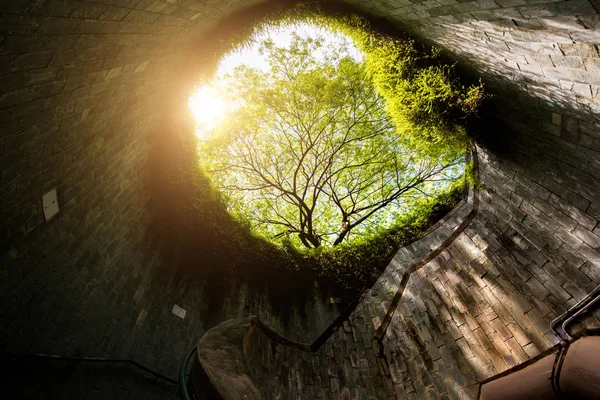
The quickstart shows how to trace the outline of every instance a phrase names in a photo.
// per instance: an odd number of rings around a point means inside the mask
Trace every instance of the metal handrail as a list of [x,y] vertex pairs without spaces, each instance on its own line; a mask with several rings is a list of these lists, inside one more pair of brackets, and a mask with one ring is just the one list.
[[39,359],[83,363],[100,363],[129,364],[171,384],[178,385],[177,381],[171,378],[161,374],[138,362],[132,359],[112,358],[89,357],[79,356],[70,356],[46,354],[17,353],[5,351],[0,351],[0,358],[33,359]]
[[559,316],[550,323],[550,327],[554,334],[564,343],[571,341],[573,338],[567,331],[567,327],[578,317],[587,311],[591,307],[600,300],[600,285],[587,295],[564,313]]
[[197,344],[193,347],[192,347],[183,361],[180,367],[178,380],[179,382],[179,390],[180,396],[182,400],[192,400],[187,389],[186,375],[186,371],[190,361],[192,357],[196,352],[197,348]]
[[189,363],[196,351],[197,345],[192,347],[180,365],[178,380],[173,379],[163,375],[134,360],[128,359],[89,357],[81,357],[47,354],[16,353],[5,351],[0,351],[0,358],[12,358],[43,359],[57,361],[62,361],[84,363],[107,363],[130,364],[156,377],[174,385],[178,386],[181,400],[192,400],[187,390],[186,373]]

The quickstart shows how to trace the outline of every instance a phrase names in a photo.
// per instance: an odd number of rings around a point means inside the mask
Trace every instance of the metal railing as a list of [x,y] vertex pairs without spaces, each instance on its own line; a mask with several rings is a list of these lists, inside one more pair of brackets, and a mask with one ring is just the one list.
[[179,384],[179,392],[181,400],[192,400],[187,389],[187,377],[189,377],[188,368],[189,362],[196,353],[197,348],[197,344],[193,347],[192,347],[181,364],[179,371],[179,378],[178,376]]
[[551,322],[550,327],[556,336],[560,339],[562,343],[567,343],[573,340],[573,337],[568,333],[567,329],[570,324],[574,322],[575,319],[579,317],[600,300],[600,285],[564,313],[559,316]]

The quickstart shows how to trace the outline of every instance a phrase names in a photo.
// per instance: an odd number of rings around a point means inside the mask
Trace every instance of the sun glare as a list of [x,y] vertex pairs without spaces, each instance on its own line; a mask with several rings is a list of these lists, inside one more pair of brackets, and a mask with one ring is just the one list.
[[[250,45],[241,47],[226,54],[220,62],[213,83],[198,86],[188,100],[189,106],[195,117],[196,123],[196,135],[204,136],[224,122],[226,113],[235,109],[243,99],[239,99],[239,101],[227,102],[219,92],[220,83],[226,83],[236,68],[243,65],[265,71],[268,69],[269,64],[266,58],[259,50],[261,41],[268,38],[273,40],[277,45],[286,47],[290,45],[293,37],[293,33],[298,34],[303,38],[322,36],[327,39],[328,44],[325,48],[334,48],[344,43],[348,43],[349,55],[357,61],[362,61],[362,54],[343,34],[329,30],[329,29],[308,23],[298,23],[278,27],[272,26],[254,35],[250,41]],[[326,57],[323,49],[315,53],[318,59]]]
[[227,108],[225,101],[220,97],[217,89],[212,86],[205,85],[198,87],[190,97],[188,103],[195,117],[199,133],[205,130],[209,130],[215,127],[221,122],[225,115]]

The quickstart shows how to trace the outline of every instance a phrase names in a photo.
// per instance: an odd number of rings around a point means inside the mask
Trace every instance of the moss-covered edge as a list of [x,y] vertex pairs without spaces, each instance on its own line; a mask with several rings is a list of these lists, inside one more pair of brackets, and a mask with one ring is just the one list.
[[227,52],[249,44],[254,34],[262,32],[269,26],[278,26],[300,22],[308,22],[341,32],[351,38],[365,56],[364,61],[376,89],[385,99],[387,111],[400,132],[410,138],[414,148],[428,154],[453,156],[468,146],[470,141],[465,128],[469,118],[477,117],[478,108],[486,96],[483,83],[464,85],[455,73],[454,66],[446,63],[437,48],[421,46],[413,38],[394,36],[384,30],[379,30],[365,18],[344,8],[333,8],[325,3],[315,2],[303,2],[293,5],[285,3],[256,19],[242,24],[227,38],[207,62],[208,67],[201,79],[207,80],[212,78],[220,60]]
[[[261,280],[300,273],[308,279],[321,277],[338,289],[342,297],[352,297],[382,271],[399,248],[413,241],[456,206],[463,196],[464,183],[457,184],[448,192],[435,199],[427,199],[412,213],[403,217],[395,226],[368,239],[331,249],[301,250],[285,244],[277,245],[254,235],[245,224],[233,219],[227,212],[225,204],[188,150],[195,148],[194,137],[187,132],[180,132],[182,143],[186,143],[186,155],[177,162],[177,167],[167,171],[168,179],[187,200],[178,204],[175,225],[183,230],[178,236],[186,236],[190,246],[187,253],[196,253],[201,257],[213,259],[222,265],[221,273],[230,274]],[[287,4],[273,9],[257,18],[240,24],[204,56],[204,68],[199,80],[211,78],[221,57],[229,51],[245,43],[262,24],[282,24],[297,21],[310,21],[343,31],[355,40],[363,50],[388,39],[397,52],[405,51],[414,52],[412,69],[429,64],[447,74],[452,68],[442,64],[437,58],[435,50],[419,48],[411,39],[398,39],[380,33],[363,18],[339,9],[325,11],[315,3],[303,3],[292,7]],[[482,92],[478,86],[463,88],[454,76],[449,82],[458,92],[450,98],[456,113],[445,113],[442,123],[422,116],[425,126],[438,123],[456,127],[448,139],[433,140],[438,150],[465,151],[469,140],[460,120],[477,111],[472,102],[481,100]],[[408,79],[415,71],[400,71],[400,79]],[[382,78],[381,85],[389,85],[388,91],[394,89]],[[418,141],[425,143],[428,139],[421,137]]]

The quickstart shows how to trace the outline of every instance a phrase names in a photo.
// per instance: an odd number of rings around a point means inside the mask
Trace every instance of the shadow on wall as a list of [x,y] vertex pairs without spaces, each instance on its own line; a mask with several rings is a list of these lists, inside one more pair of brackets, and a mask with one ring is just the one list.
[[219,54],[223,53],[232,36],[241,32],[255,20],[272,11],[273,6],[260,5],[230,17],[203,36],[209,39],[194,43],[187,64],[180,74],[184,77],[166,102],[162,120],[155,126],[152,135],[152,151],[148,159],[147,189],[151,199],[148,205],[150,224],[145,241],[160,253],[160,266],[153,278],[155,283],[173,279],[182,297],[201,292],[200,298],[192,300],[201,308],[203,325],[209,327],[227,319],[256,313],[274,329],[281,330],[298,339],[312,341],[338,314],[338,304],[330,304],[331,286],[309,271],[298,271],[286,267],[280,251],[275,251],[271,244],[251,235],[248,228],[239,224],[228,213],[224,203],[206,175],[199,170],[194,140],[195,122],[187,104],[187,98],[200,76],[206,76],[216,64]]
[[[202,286],[202,308],[206,307],[210,326],[227,318],[223,314],[225,306],[235,309],[228,318],[255,313],[268,324],[277,318],[287,328],[297,324],[298,319],[311,326],[312,337],[293,337],[310,342],[320,334],[346,305],[330,303],[330,297],[340,297],[331,284],[310,271],[295,271],[285,258],[268,243],[252,236],[247,227],[236,222],[227,212],[224,204],[206,176],[198,170],[193,138],[194,122],[187,105],[187,97],[198,76],[209,74],[218,60],[218,55],[228,50],[230,43],[244,33],[258,19],[274,11],[279,12],[295,2],[287,2],[283,5],[261,4],[227,18],[205,35],[206,40],[193,43],[190,61],[182,73],[184,82],[170,97],[179,100],[166,105],[165,117],[155,128],[152,145],[153,151],[148,160],[148,189],[150,193],[149,213],[152,221],[146,240],[160,253],[162,267],[155,277],[156,282],[177,275],[182,294],[193,290],[190,286]],[[339,4],[326,4],[326,13],[348,13],[357,11]],[[394,32],[390,24],[379,20],[373,23],[384,31]]]
[[[320,304],[325,314],[335,318],[338,308],[328,303],[330,296],[327,285],[310,272],[281,268],[283,261],[276,258],[282,252],[268,249],[273,245],[252,236],[246,227],[233,220],[207,176],[197,169],[197,156],[193,140],[194,125],[186,102],[181,102],[163,122],[156,127],[153,146],[154,150],[149,159],[149,170],[148,190],[151,194],[149,209],[151,223],[146,240],[160,252],[160,267],[153,278],[157,281],[176,278],[183,297],[196,286],[202,287],[202,298],[194,300],[206,313],[201,317],[207,327],[227,319],[253,313],[259,313],[267,323],[275,322],[274,329],[292,330],[292,325],[304,324],[310,332],[324,327],[310,327],[307,307],[316,307]],[[313,313],[319,310],[312,308]]]
[[[387,362],[393,384],[405,384],[405,390],[423,390],[433,382],[439,395],[445,390],[458,394],[467,387],[476,398],[477,383],[540,354],[559,341],[550,331],[550,321],[571,306],[597,284],[582,272],[574,273],[576,260],[566,260],[566,251],[543,252],[510,227],[506,227],[489,210],[499,203],[497,196],[482,193],[482,209],[470,227],[442,254],[412,275],[397,313],[393,319],[384,340],[385,350],[381,355]],[[573,331],[598,326],[598,309],[574,326]],[[406,373],[410,376],[409,382],[401,382]]]
[[130,399],[133,392],[138,398],[151,399],[177,399],[177,387],[145,376],[136,369],[121,365],[117,366],[108,364],[85,365],[50,360],[34,363],[30,361],[3,359],[0,363],[0,372],[3,378],[2,396],[6,399],[44,399],[48,400],[75,399]]
[[[161,253],[163,269],[155,276],[157,280],[176,274],[181,283],[181,291],[185,293],[194,282],[203,285],[203,301],[208,311],[215,314],[211,321],[218,322],[227,319],[221,314],[225,303],[237,310],[238,316],[256,312],[268,324],[268,318],[255,308],[273,308],[272,313],[281,317],[284,325],[290,325],[289,315],[296,314],[307,323],[306,293],[314,293],[315,276],[297,273],[286,268],[268,268],[278,261],[271,258],[256,259],[246,251],[257,242],[244,228],[234,223],[205,176],[196,173],[196,164],[191,137],[193,125],[186,103],[186,96],[181,96],[180,104],[171,104],[172,111],[156,129],[153,146],[155,150],[149,161],[151,202],[150,213],[153,217],[153,228],[149,233],[148,239]],[[562,162],[577,164],[583,172],[593,165],[584,157],[575,155],[582,142],[596,144],[586,132],[598,127],[590,123],[594,116],[565,97],[538,98],[535,92],[528,93],[523,90],[524,84],[540,86],[539,82],[524,75],[514,75],[515,80],[499,80],[491,78],[487,82],[494,97],[484,103],[479,119],[468,121],[469,131],[483,146],[505,159],[530,169],[533,179],[561,184],[565,179]],[[230,23],[234,18],[226,21],[211,34],[211,46],[198,43],[215,60],[214,54],[219,52],[219,37],[227,38],[232,29]],[[317,303],[327,306],[328,291],[317,289]],[[457,66],[460,74],[473,80],[474,75],[463,62]],[[390,24],[380,20],[373,23],[385,31],[399,33]],[[249,286],[247,297],[240,300],[236,294],[237,286]],[[264,254],[273,255],[268,244],[264,243]],[[190,60],[199,60],[203,57],[194,55]],[[250,25],[254,16],[245,19]],[[223,228],[234,226],[234,232]],[[500,68],[493,73],[499,74],[504,71]],[[261,302],[268,297],[268,306]],[[505,22],[491,21],[500,26]]]
[[[426,34],[423,26],[414,25],[421,42],[445,48],[444,56],[450,62],[458,62],[456,68],[461,76],[483,76],[487,94],[494,94],[483,106],[480,121],[473,124],[471,131],[485,146],[498,153],[509,154],[516,132],[530,136],[536,135],[543,140],[553,142],[559,137],[572,145],[582,144],[583,135],[599,137],[600,127],[600,55],[598,47],[598,14],[588,2],[561,2],[527,7],[520,11],[515,8],[485,10],[462,15],[465,20],[449,15],[439,16],[439,24],[427,25]],[[440,12],[452,12],[443,6]]]
[[[353,398],[368,387],[379,398],[396,395],[425,394],[432,398],[443,398],[445,393],[457,398],[477,398],[478,383],[547,351],[557,340],[550,331],[549,322],[584,294],[587,287],[594,284],[590,279],[569,274],[572,281],[556,270],[555,263],[567,272],[564,259],[560,262],[560,255],[553,254],[550,261],[537,249],[533,248],[515,232],[503,231],[500,223],[486,212],[477,215],[470,226],[438,256],[412,274],[399,306],[380,346],[373,346],[372,323],[377,329],[375,305],[382,304],[380,295],[368,296],[350,319],[337,329],[316,357],[296,348],[281,350],[282,342],[260,334],[246,355],[255,383],[267,398],[275,398],[283,391],[282,398],[306,395],[312,399],[312,390],[321,390],[317,376],[327,376],[322,388],[334,398],[337,392]],[[598,326],[597,311],[573,328],[578,330],[585,326]],[[487,207],[499,203],[486,195],[483,200]],[[281,382],[289,382],[293,389],[288,392]],[[241,333],[232,344],[239,347]]]

